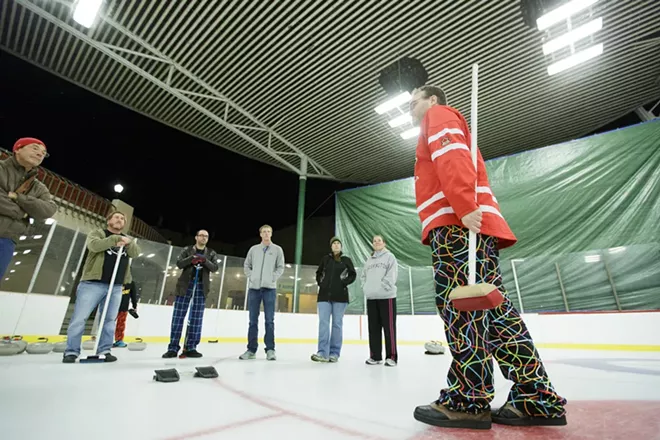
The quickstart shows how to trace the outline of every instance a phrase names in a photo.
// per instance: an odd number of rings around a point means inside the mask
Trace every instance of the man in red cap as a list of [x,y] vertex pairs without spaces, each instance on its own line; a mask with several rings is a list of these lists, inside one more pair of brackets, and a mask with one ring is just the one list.
[[37,169],[47,155],[45,144],[40,140],[32,138],[20,138],[13,147],[13,156],[0,162],[0,279],[2,279],[13,256],[16,240],[25,233],[30,223],[30,218],[37,220],[44,220],[53,216],[57,210],[57,206],[53,200],[46,186],[37,179]]
[[[517,426],[546,425],[566,425],[565,400],[554,390],[525,323],[510,301],[503,285],[499,264],[499,250],[514,245],[517,240],[507,223],[490,186],[485,163],[479,150],[476,171],[471,158],[471,135],[467,122],[458,110],[448,106],[444,92],[438,86],[424,86],[414,91],[410,106],[410,111],[414,124],[420,127],[415,166],[415,189],[417,209],[422,225],[422,243],[431,247],[436,291],[436,305],[444,322],[445,332],[452,359],[447,378],[448,386],[432,404],[416,407],[414,418],[424,423],[449,428],[489,429],[493,423]],[[449,299],[452,289],[468,284],[468,233],[470,229],[477,234],[477,282],[494,284],[504,296],[504,303],[492,309],[468,312],[457,310]],[[505,405],[492,413],[490,405],[495,393],[493,378],[493,357],[497,361],[504,376],[514,382]]]

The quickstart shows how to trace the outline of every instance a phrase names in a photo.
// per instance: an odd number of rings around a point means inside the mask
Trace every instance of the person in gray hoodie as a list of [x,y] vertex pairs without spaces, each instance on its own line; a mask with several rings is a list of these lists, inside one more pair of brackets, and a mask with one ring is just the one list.
[[370,358],[366,362],[369,366],[382,363],[382,335],[384,330],[385,340],[386,366],[396,366],[398,361],[398,355],[396,343],[396,297],[397,289],[396,284],[398,272],[398,263],[394,255],[385,248],[386,244],[382,236],[376,234],[372,240],[373,252],[364,264],[360,277],[362,290],[367,300],[367,308],[370,354]]
[[277,281],[284,272],[285,264],[284,254],[282,248],[271,241],[272,229],[270,225],[262,225],[259,230],[262,242],[251,247],[244,263],[244,272],[249,281],[249,286],[247,302],[249,314],[248,343],[246,352],[238,358],[242,360],[255,359],[258,346],[258,320],[262,301],[264,306],[265,322],[265,338],[264,338],[267,360],[276,360],[274,330],[274,315],[277,296],[276,291]]

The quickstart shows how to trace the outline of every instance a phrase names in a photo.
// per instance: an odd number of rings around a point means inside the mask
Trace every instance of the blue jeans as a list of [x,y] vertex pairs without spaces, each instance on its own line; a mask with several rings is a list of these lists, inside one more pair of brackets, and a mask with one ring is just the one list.
[[[81,341],[86,322],[93,310],[97,308],[100,303],[99,313],[102,313],[108,291],[109,285],[99,282],[81,281],[77,289],[77,297],[73,314],[67,332],[67,345],[64,356],[71,355],[79,356],[81,351]],[[115,322],[121,301],[122,293],[122,284],[115,284],[112,289],[111,295],[100,338],[98,342],[97,355],[102,355],[110,353],[114,338],[115,326]]]
[[13,253],[15,249],[15,245],[14,241],[8,238],[0,238],[0,281],[3,279],[6,271],[13,258]]
[[[331,302],[323,301],[317,303],[319,320],[318,339],[318,349],[317,354],[327,359],[330,356],[334,356],[339,357],[341,352],[343,337],[343,317],[348,304],[341,302]],[[332,319],[332,326],[330,330],[330,319]]]
[[266,351],[275,349],[274,330],[274,319],[276,299],[276,289],[263,288],[257,289],[249,288],[248,293],[249,327],[248,332],[248,350],[253,353],[256,353],[258,346],[258,321],[260,313],[260,308],[263,300],[265,319],[265,336],[264,340],[266,347]]

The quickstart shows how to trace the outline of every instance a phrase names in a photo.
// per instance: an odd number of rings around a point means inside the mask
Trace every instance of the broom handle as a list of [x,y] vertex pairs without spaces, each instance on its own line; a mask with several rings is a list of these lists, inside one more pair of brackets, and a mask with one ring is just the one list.
[[[476,172],[478,172],[477,161],[477,106],[478,84],[478,64],[474,63],[472,67],[472,82],[471,105],[471,146],[470,144],[472,162]],[[469,278],[468,285],[476,285],[476,258],[477,234],[470,230],[469,233],[469,247],[468,264]],[[478,200],[477,195],[478,175],[475,184],[475,200]]]
[[100,340],[104,325],[104,321],[106,316],[109,303],[113,287],[121,257],[124,248],[125,247],[121,246],[118,251],[117,256],[106,297],[104,308],[100,319],[94,348],[94,354],[96,354]]

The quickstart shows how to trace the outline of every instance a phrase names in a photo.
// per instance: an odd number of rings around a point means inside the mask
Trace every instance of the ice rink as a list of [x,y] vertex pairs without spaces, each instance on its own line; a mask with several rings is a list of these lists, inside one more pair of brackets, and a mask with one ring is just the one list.
[[[113,349],[119,361],[113,364],[61,364],[61,354],[0,357],[0,416],[3,440],[48,439],[240,439],[257,438],[288,439],[534,439],[660,439],[660,352],[622,352],[540,349],[553,384],[568,401],[568,426],[548,428],[514,428],[495,425],[491,431],[448,430],[424,425],[414,420],[412,414],[415,406],[433,401],[444,384],[450,356],[424,356],[422,346],[401,346],[399,366],[393,368],[364,365],[368,350],[365,345],[345,345],[340,363],[320,364],[309,361],[315,345],[281,344],[277,347],[278,361],[266,361],[262,349],[255,361],[240,361],[237,357],[246,349],[243,344],[204,344],[198,348],[205,355],[203,359],[167,360],[160,358],[166,344],[151,344],[142,352]],[[154,369],[177,368],[182,378],[176,383],[153,382]],[[510,383],[497,371],[495,408],[505,400]],[[217,379],[193,378],[194,367],[212,365],[220,372]]]

